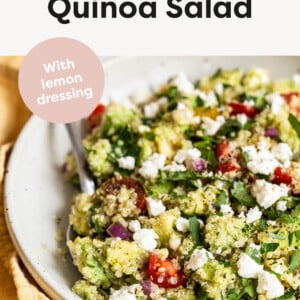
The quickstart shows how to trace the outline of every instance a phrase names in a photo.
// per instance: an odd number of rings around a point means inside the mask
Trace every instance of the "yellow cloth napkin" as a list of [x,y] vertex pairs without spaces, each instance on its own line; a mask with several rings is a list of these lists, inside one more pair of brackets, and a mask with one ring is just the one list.
[[18,70],[22,61],[22,57],[0,57],[0,146],[0,267],[0,299],[9,300],[42,300],[49,299],[39,289],[22,264],[17,255],[8,232],[5,221],[3,203],[3,184],[5,172],[5,168],[10,150],[22,127],[29,117],[30,113],[25,106],[22,101],[18,91],[17,81],[18,77]]

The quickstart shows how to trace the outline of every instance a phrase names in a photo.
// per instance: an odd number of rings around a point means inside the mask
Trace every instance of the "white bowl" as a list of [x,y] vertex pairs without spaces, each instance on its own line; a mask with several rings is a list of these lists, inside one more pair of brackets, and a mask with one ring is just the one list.
[[[5,201],[7,222],[13,241],[20,256],[29,271],[44,291],[53,299],[80,299],[70,291],[73,283],[80,277],[70,259],[64,261],[56,252],[58,245],[55,239],[58,229],[66,230],[72,195],[75,192],[69,184],[65,182],[60,171],[66,154],[71,148],[64,126],[50,124],[36,117],[32,117],[25,127],[16,143],[10,158],[5,184]],[[137,91],[154,87],[178,72],[185,72],[191,80],[196,80],[202,76],[211,74],[218,68],[234,68],[238,67],[245,69],[255,66],[268,68],[273,78],[292,76],[300,66],[300,57],[128,57],[113,60],[106,63],[104,67],[106,78],[104,99],[108,100],[112,98],[119,100]]]

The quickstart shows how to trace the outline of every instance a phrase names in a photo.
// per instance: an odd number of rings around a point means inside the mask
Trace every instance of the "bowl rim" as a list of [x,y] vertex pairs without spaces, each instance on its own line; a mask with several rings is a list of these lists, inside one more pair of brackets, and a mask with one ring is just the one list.
[[[25,252],[21,244],[18,239],[14,222],[14,214],[9,204],[9,200],[12,196],[15,184],[14,178],[12,170],[16,170],[16,163],[20,152],[26,143],[27,137],[33,129],[41,120],[40,118],[33,114],[28,120],[20,132],[9,155],[8,161],[5,169],[6,171],[6,175],[3,182],[3,203],[5,219],[9,234],[18,255],[28,271],[43,292],[52,299],[64,299],[62,295],[55,288],[55,283],[41,267],[37,267],[38,264],[34,264],[27,254]],[[119,63],[133,59],[136,56],[122,56],[118,57],[112,57],[102,63],[104,72],[112,66]],[[74,294],[74,299],[79,299],[79,297]],[[101,57],[99,57],[100,61]]]

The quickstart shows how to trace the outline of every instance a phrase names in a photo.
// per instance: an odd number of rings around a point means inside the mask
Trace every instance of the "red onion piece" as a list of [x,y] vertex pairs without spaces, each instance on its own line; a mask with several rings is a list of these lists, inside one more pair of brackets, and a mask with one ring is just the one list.
[[206,165],[204,160],[202,159],[197,159],[199,160],[195,160],[193,163],[193,167],[195,171],[201,172],[205,170],[206,169]]
[[265,132],[265,136],[272,137],[278,137],[279,135],[279,133],[277,129],[272,127],[273,128],[268,128]]
[[140,281],[140,283],[141,287],[142,285],[142,290],[145,295],[147,296],[147,300],[149,300],[152,298],[150,297],[151,291],[151,282],[149,281],[144,280]]
[[130,231],[118,222],[116,222],[109,226],[106,231],[107,231],[108,234],[113,237],[118,237],[123,240],[127,240],[131,238],[132,234]]

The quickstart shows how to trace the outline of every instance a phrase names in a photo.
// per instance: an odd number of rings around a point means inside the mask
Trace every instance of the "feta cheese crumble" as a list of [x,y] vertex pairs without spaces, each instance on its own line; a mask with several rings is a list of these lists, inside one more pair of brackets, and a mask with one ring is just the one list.
[[265,84],[269,83],[270,79],[269,80],[269,75],[267,70],[262,68],[256,68],[255,72],[256,70],[256,72],[259,76],[260,81],[264,84]]
[[149,251],[153,251],[157,246],[157,239],[159,238],[158,236],[153,229],[140,229],[133,234],[133,239],[139,246],[145,250]]
[[252,100],[247,100],[243,102],[244,104],[251,107],[255,106],[255,102]]
[[216,84],[214,88],[216,92],[218,95],[222,95],[224,90],[224,87],[222,83],[217,83],[219,84]]
[[287,210],[287,202],[285,201],[278,201],[276,205],[276,209],[279,211],[282,211],[283,212]]
[[166,165],[163,169],[164,171],[173,172],[186,171],[186,167],[182,164],[178,164],[174,162],[170,163],[172,164]]
[[148,179],[152,179],[157,177],[158,175],[158,171],[163,168],[166,160],[166,158],[164,155],[156,153],[153,154],[153,155],[143,162],[141,168],[140,167],[139,172],[144,178]]
[[152,119],[158,114],[160,110],[164,109],[167,105],[168,104],[168,100],[166,97],[162,97],[157,100],[157,101],[149,103],[149,104],[144,105],[144,111],[145,117]]
[[141,229],[141,225],[139,221],[137,220],[131,220],[129,223],[128,228],[131,232],[135,232]]
[[239,213],[238,218],[245,218],[245,212],[243,211]]
[[147,205],[147,209],[150,216],[157,216],[166,210],[166,208],[163,204],[161,200],[158,201],[153,199],[149,197],[146,198]]
[[145,88],[138,90],[132,94],[130,98],[133,104],[134,103],[136,105],[142,104],[146,102],[151,98],[152,94],[149,88]]
[[139,125],[138,128],[139,133],[143,133],[148,132],[150,131],[150,127],[145,125]]
[[293,80],[295,84],[295,85],[299,86],[300,84],[300,74],[295,74],[294,73]]
[[248,119],[246,115],[247,114],[238,114],[237,113],[236,118],[241,124],[243,126],[247,123]]
[[163,167],[165,163],[166,159],[165,155],[157,153],[155,153],[146,160],[149,161],[154,165],[152,166],[156,167],[158,169],[164,168]]
[[202,127],[205,131],[207,135],[211,136],[215,135],[225,122],[225,118],[223,116],[219,116],[215,119],[217,120],[214,120],[208,117],[203,117],[202,120]]
[[158,168],[155,167],[151,162],[152,161],[145,161],[144,163],[143,161],[141,168],[139,170],[140,175],[147,179],[152,179],[157,177],[158,175]]
[[188,231],[189,229],[189,220],[185,218],[181,217],[179,217],[176,221],[176,229],[179,231],[184,233]]
[[262,213],[256,205],[254,208],[250,208],[247,214],[246,219],[246,223],[249,224],[250,224],[260,219],[262,215]]
[[257,293],[262,294],[264,294],[268,299],[272,299],[277,298],[283,295],[284,295],[284,287],[274,274],[272,274],[266,271],[262,271],[258,273],[258,278]]
[[172,234],[169,240],[169,245],[172,250],[177,250],[181,243],[181,241],[180,237],[175,234]]
[[288,144],[284,143],[280,143],[273,146],[271,150],[268,150],[264,141],[261,141],[255,145],[245,146],[241,148],[243,152],[247,153],[248,157],[247,168],[251,171],[256,174],[260,174],[269,175],[274,172],[274,169],[279,166],[286,168],[290,166],[290,160],[293,154]]
[[195,271],[200,268],[207,263],[209,259],[213,259],[214,257],[212,253],[203,248],[201,249],[196,249],[194,250],[192,255],[187,263],[186,268],[188,269],[192,269],[190,270]]
[[187,161],[192,160],[192,161],[197,159],[200,158],[201,154],[201,152],[196,148],[193,148],[189,149],[182,149],[177,152],[174,158],[174,161],[180,164]]
[[186,107],[184,103],[180,102],[178,102],[177,107],[178,110],[182,110],[186,109]]
[[127,157],[122,157],[118,159],[118,164],[120,168],[124,169],[133,170],[135,167],[135,158],[131,156],[125,156]]
[[158,102],[152,102],[150,103],[145,105],[144,107],[144,111],[145,117],[150,118],[155,118],[155,117],[158,113],[160,111],[160,107]]
[[241,253],[237,262],[238,272],[239,276],[246,278],[257,278],[259,272],[263,270],[263,266],[257,263],[249,256],[245,253]]
[[270,207],[280,198],[284,196],[287,196],[289,191],[289,187],[287,185],[283,184],[278,185],[274,184],[268,182],[263,179],[258,179],[253,185],[251,191],[252,195],[256,198],[257,203],[262,207],[266,209]]
[[284,103],[285,102],[283,98],[281,97],[279,93],[271,93],[273,94],[269,94],[265,97],[267,102],[271,105],[271,109],[272,113],[276,115],[276,114],[280,113],[281,107]]
[[135,294],[136,290],[140,288],[140,285],[138,284],[134,284],[130,286],[125,286],[123,287],[119,290],[113,290],[109,298],[109,300],[135,300],[137,299]]
[[275,168],[279,166],[279,163],[272,154],[266,147],[266,145],[264,142],[260,142],[255,147],[254,145],[246,146],[242,147],[242,151],[246,153],[247,153],[248,157],[247,168],[252,172],[256,174],[260,174],[269,175],[273,172]]
[[169,85],[172,86],[176,86],[181,93],[186,94],[190,94],[194,92],[194,86],[192,82],[190,82],[185,74],[181,72],[170,81]]
[[234,212],[230,205],[226,204],[222,204],[220,207],[220,212],[224,214],[224,215],[228,215],[233,216],[234,214]]
[[267,224],[270,226],[275,227],[277,223],[275,222],[277,221],[269,220],[268,219]]
[[292,157],[293,154],[291,149],[289,145],[285,143],[280,143],[273,146],[271,151],[275,158],[282,162],[289,161]]
[[[217,106],[218,105],[218,101],[216,96],[214,92],[212,91],[208,91],[210,92],[206,93],[202,91],[197,91],[196,96],[198,96],[204,101],[204,105],[207,107]],[[223,88],[223,85],[222,86]]]
[[192,124],[196,125],[200,124],[201,120],[200,116],[194,116],[192,119]]

